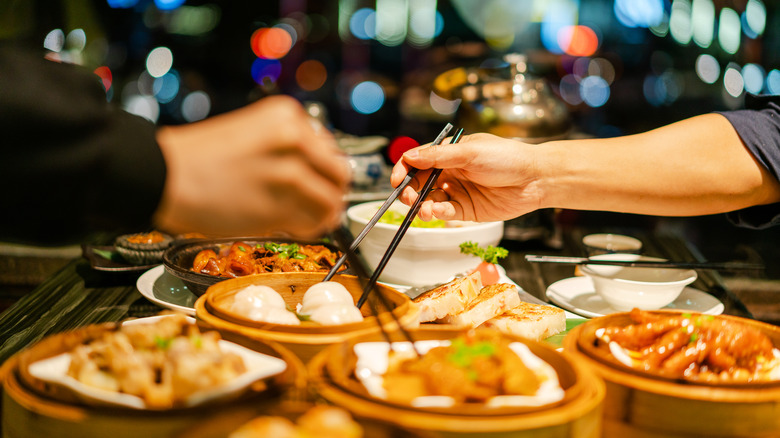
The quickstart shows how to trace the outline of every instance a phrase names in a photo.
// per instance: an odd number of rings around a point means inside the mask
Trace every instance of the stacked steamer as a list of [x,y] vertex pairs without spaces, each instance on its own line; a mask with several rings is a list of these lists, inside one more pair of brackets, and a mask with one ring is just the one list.
[[448,283],[426,292],[412,300],[420,307],[420,323],[437,323],[460,327],[483,327],[496,329],[507,334],[534,340],[541,340],[564,331],[566,327],[565,313],[561,308],[525,302],[520,300],[517,288],[514,284],[500,283],[483,286],[479,270],[466,276],[454,279]]
[[303,364],[289,351],[276,343],[254,342],[248,348],[221,339],[218,333],[196,325],[192,319],[178,314],[136,320],[119,324],[90,325],[83,328],[50,336],[7,360],[0,371],[3,387],[2,414],[2,430],[5,437],[51,437],[82,438],[111,436],[118,438],[145,437],[149,438],[178,436],[194,424],[209,419],[230,417],[239,412],[253,412],[278,403],[283,395],[306,391],[306,379]]
[[[379,321],[383,326],[394,327],[393,315],[386,311],[380,311],[378,317],[371,312],[372,307],[383,309],[373,296],[369,299],[377,306],[366,304],[359,310],[355,304],[362,293],[362,285],[356,276],[336,274],[329,282],[323,282],[326,272],[280,272],[253,275],[222,281],[211,286],[195,303],[196,316],[205,323],[217,329],[227,338],[241,343],[245,340],[256,340],[277,342],[290,349],[306,363],[316,354],[329,345],[344,342],[356,336],[380,332]],[[378,290],[386,297],[396,318],[406,327],[413,328],[418,325],[418,307],[405,295],[385,285],[377,285]]]
[[665,311],[640,311],[635,309],[628,313],[619,313],[591,320],[570,331],[564,340],[564,349],[589,366],[605,380],[607,391],[604,407],[604,436],[627,436],[643,438],[722,437],[778,437],[780,432],[780,328],[753,320],[724,315],[716,316]]
[[420,329],[410,331],[421,357],[415,356],[410,343],[396,331],[390,333],[391,345],[379,334],[364,336],[330,347],[319,354],[308,364],[309,378],[319,395],[329,402],[350,411],[356,418],[395,423],[404,429],[426,436],[439,437],[596,438],[601,436],[602,406],[605,385],[589,368],[547,344],[505,334],[492,329],[480,328],[472,330],[441,326],[423,325]]

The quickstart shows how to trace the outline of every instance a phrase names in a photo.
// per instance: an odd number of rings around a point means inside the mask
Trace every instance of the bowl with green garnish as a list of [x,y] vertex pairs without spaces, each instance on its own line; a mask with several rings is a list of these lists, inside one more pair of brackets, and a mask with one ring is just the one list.
[[[437,219],[427,222],[417,217],[412,223],[378,279],[382,282],[413,287],[437,285],[448,281],[457,275],[473,270],[480,262],[479,258],[461,252],[460,243],[469,241],[482,246],[497,245],[503,235],[504,224],[500,221],[494,222],[445,221]],[[409,210],[407,206],[396,200],[366,236],[358,248],[370,269],[375,269],[394,237]],[[354,205],[347,210],[348,226],[353,235],[358,235],[382,205],[384,201],[376,201]]]

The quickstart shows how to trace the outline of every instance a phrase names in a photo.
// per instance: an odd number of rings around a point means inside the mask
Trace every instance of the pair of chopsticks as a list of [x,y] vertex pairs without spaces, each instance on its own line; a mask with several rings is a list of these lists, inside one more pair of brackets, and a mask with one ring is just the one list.
[[[368,233],[398,197],[402,191],[411,181],[418,171],[416,168],[411,168],[402,182],[394,190],[364,228],[352,242],[348,249],[351,251],[356,251],[359,245]],[[345,252],[336,262],[325,277],[323,281],[329,281],[343,264],[347,258],[347,252]],[[439,145],[454,126],[448,123],[434,140],[432,145]]]
[[[367,286],[357,303],[359,309],[365,301],[369,293],[373,288],[390,258],[393,254],[406,232],[410,226],[412,221],[419,211],[423,202],[433,188],[442,171],[441,169],[434,169],[429,176],[419,194],[418,197],[410,208],[389,246],[373,273]],[[450,144],[454,144],[459,141],[463,133],[463,129],[459,129],[457,133],[451,139]]]
[[[350,232],[343,227],[339,227],[332,234],[337,244],[343,249],[351,267],[364,288],[363,297],[366,290],[370,291],[376,288],[376,282],[372,283],[367,280],[368,276],[365,268],[362,262],[352,248],[353,242]],[[419,357],[421,357],[414,340],[410,334],[403,326],[399,320],[386,296],[380,291],[377,290],[376,295],[384,308],[390,314],[398,329],[404,337],[411,345],[413,352]],[[369,305],[376,319],[382,335],[392,350],[393,343],[380,318],[380,312],[373,301],[369,300]]]
[[606,265],[632,267],[652,267],[690,269],[702,269],[732,271],[747,270],[761,270],[766,267],[761,264],[756,264],[737,262],[687,262],[665,261],[638,260],[634,261],[628,260],[596,260],[584,257],[547,256],[539,255],[526,255],[525,259],[530,262],[535,263],[553,263],[583,265]]

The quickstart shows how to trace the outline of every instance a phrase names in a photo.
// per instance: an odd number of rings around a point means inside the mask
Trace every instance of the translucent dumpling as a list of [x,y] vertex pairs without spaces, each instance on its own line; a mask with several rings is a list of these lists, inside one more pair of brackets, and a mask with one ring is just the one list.
[[354,307],[354,300],[352,296],[342,284],[332,281],[313,284],[305,293],[302,300],[302,304],[297,311],[302,314],[312,314],[318,307],[336,303],[346,304]]

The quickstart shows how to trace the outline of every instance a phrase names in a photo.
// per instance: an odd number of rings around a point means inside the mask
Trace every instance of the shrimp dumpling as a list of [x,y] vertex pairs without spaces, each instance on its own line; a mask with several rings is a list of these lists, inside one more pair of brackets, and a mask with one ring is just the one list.
[[332,281],[313,284],[305,293],[302,300],[302,304],[297,311],[302,314],[312,314],[318,307],[330,304],[339,303],[354,307],[354,299],[347,289],[340,283]]

